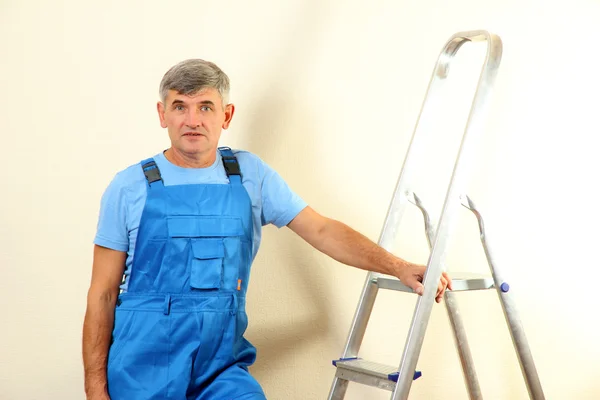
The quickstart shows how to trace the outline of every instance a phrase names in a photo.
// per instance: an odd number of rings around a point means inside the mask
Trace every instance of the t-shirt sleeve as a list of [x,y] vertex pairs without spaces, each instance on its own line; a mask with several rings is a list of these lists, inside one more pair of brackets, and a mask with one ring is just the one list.
[[263,225],[272,224],[280,228],[288,224],[308,205],[299,195],[294,192],[277,172],[265,163],[261,161],[260,166],[264,173],[261,186],[262,204],[262,212],[261,217]]
[[94,242],[97,245],[124,252],[128,251],[129,245],[127,222],[127,191],[122,181],[117,175],[111,182],[106,189],[101,200],[97,230]]

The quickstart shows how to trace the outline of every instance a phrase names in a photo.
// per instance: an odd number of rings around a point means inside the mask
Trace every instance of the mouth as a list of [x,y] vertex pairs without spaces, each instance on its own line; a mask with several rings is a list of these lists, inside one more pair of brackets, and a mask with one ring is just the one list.
[[200,133],[192,132],[188,132],[182,135],[185,137],[186,136],[195,137],[200,136],[204,136]]

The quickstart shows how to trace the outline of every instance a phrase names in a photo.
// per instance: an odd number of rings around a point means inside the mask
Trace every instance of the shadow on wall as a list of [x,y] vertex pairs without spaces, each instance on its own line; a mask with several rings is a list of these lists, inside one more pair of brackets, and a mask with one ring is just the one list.
[[[331,313],[327,299],[329,295],[315,269],[309,267],[318,264],[315,257],[306,257],[306,246],[299,242],[291,235],[286,235],[277,240],[276,246],[285,249],[286,259],[286,265],[275,265],[269,262],[262,264],[263,276],[268,276],[273,268],[284,267],[286,278],[280,281],[288,281],[290,286],[294,287],[295,296],[292,303],[285,304],[287,311],[282,314],[275,312],[270,315],[263,315],[261,325],[254,328],[250,341],[257,348],[258,354],[257,362],[252,366],[251,373],[269,391],[268,384],[275,374],[286,378],[281,372],[290,367],[295,368],[301,367],[294,356],[305,351],[314,351],[314,345],[328,335],[330,329]],[[252,298],[252,307],[257,310],[264,309],[278,310],[278,306],[273,305],[274,296],[258,296]],[[313,367],[317,369],[316,363]],[[291,386],[295,385],[290,381]]]
[[[245,128],[251,134],[244,145],[248,150],[259,155],[271,155],[276,154],[289,147],[282,142],[294,136],[288,132],[291,126],[296,131],[300,128],[292,123],[291,116],[301,112],[305,113],[310,112],[290,98],[288,87],[292,84],[297,87],[298,82],[308,78],[304,72],[311,59],[311,52],[327,21],[327,13],[318,12],[324,4],[313,0],[300,3],[303,7],[292,14],[294,20],[290,22],[286,37],[280,31],[272,33],[281,37],[279,49],[272,54],[273,63],[264,67],[266,77],[255,91],[256,100],[249,103],[252,107],[247,114],[252,116]],[[292,235],[284,235],[280,233],[277,237],[278,258],[285,254],[285,281],[290,281],[300,293],[296,301],[301,302],[303,311],[292,316],[291,320],[280,317],[270,319],[267,326],[261,325],[259,334],[251,338],[252,344],[258,349],[258,359],[251,372],[261,382],[265,382],[285,363],[290,365],[286,355],[296,354],[305,347],[326,336],[329,331],[330,312],[327,299],[328,293],[324,292],[321,280],[312,266],[319,263],[316,257],[307,256],[307,249],[312,249]],[[272,297],[264,296],[256,296],[253,300],[253,309],[273,309]],[[265,276],[270,276],[270,270],[277,266],[267,262]],[[310,140],[306,150],[310,153],[310,148],[319,142]],[[273,157],[265,157],[267,164],[273,162]],[[304,114],[304,121],[311,121],[310,115]],[[288,305],[292,313],[299,308]],[[269,246],[265,246],[261,251],[268,251]],[[326,186],[315,181],[316,186]],[[310,177],[311,181],[319,177]]]
[[[284,286],[293,286],[293,294],[284,299],[280,299],[286,307],[283,314],[276,313],[266,317],[266,321],[252,331],[256,332],[251,339],[258,351],[258,359],[251,372],[261,383],[267,381],[274,373],[290,363],[288,356],[301,352],[329,335],[332,310],[330,308],[328,299],[330,295],[328,288],[323,284],[326,271],[318,269],[320,255],[312,248],[291,232],[271,232],[263,231],[263,239],[272,239],[267,243],[263,243],[261,250],[262,254],[269,252],[268,256],[262,257],[261,272],[257,271],[255,265],[254,279],[261,292],[272,288],[279,293],[287,293],[276,283],[265,281],[275,274],[279,275],[278,282]],[[267,295],[253,296],[252,307],[256,310],[280,310],[281,305],[277,306],[271,303],[278,299]],[[266,138],[280,135],[267,135],[256,142],[267,147],[273,146]],[[325,186],[315,178],[310,177],[313,190]],[[269,112],[280,112],[274,104]],[[261,276],[257,282],[257,272]]]
[[[254,332],[259,334],[253,336],[251,340],[258,351],[258,359],[251,372],[261,382],[265,382],[277,371],[290,362],[286,356],[297,354],[308,346],[312,346],[328,335],[332,311],[329,306],[329,292],[323,283],[324,271],[319,271],[314,267],[319,265],[319,255],[309,253],[316,251],[296,236],[285,232],[277,232],[273,235],[263,231],[265,240],[269,237],[273,238],[270,243],[263,243],[261,252],[270,252],[270,256],[264,257],[261,267],[264,271],[259,274],[265,277],[272,276],[274,268],[280,268],[277,274],[283,274],[282,284],[293,285],[295,294],[291,300],[302,305],[297,307],[287,299],[282,299],[287,305],[288,315],[272,316]],[[286,134],[280,131],[276,134],[272,134],[287,122],[285,117],[287,105],[285,99],[278,98],[277,93],[270,93],[268,101],[256,102],[260,105],[255,112],[255,120],[249,124],[253,145],[246,147],[251,151],[259,154],[272,155],[288,147],[279,142],[285,140]],[[260,295],[252,298],[252,306],[255,310],[264,309],[274,309],[272,296]],[[311,181],[312,190],[325,190],[327,186],[316,177],[306,175]],[[267,278],[259,278],[258,285],[262,286],[261,291],[267,286],[276,284],[263,281]],[[271,115],[285,116],[277,121]],[[278,293],[286,293],[280,288]],[[297,112],[307,112],[303,109]],[[305,150],[310,152],[310,146]],[[269,163],[269,156],[265,161]]]

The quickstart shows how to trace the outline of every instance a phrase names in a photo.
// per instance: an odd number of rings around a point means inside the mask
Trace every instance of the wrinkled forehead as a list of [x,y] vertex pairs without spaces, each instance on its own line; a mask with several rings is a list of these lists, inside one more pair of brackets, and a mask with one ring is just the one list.
[[188,104],[201,103],[212,102],[213,104],[217,104],[223,102],[219,93],[216,89],[208,87],[209,88],[203,88],[192,93],[182,93],[175,90],[169,90],[166,99],[166,104],[169,105],[175,102]]

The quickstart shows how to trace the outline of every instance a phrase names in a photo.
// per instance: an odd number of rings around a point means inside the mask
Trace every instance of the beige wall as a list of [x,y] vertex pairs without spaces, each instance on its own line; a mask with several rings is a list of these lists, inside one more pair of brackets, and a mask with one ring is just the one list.
[[[317,211],[346,222],[376,241],[438,50],[449,36],[461,30],[485,29],[501,35],[505,47],[487,132],[468,193],[488,212],[488,227],[498,262],[510,279],[548,399],[600,399],[597,227],[600,220],[597,197],[598,72],[599,2],[577,0],[571,2],[440,0],[403,1],[291,0],[234,1],[40,2],[8,0],[0,1],[0,116],[2,135],[0,218],[0,399],[82,399],[81,328],[91,267],[91,251],[101,193],[116,171],[169,146],[155,114],[158,82],[167,68],[185,57],[201,57],[215,61],[230,74],[237,114],[221,143],[254,151],[280,173]],[[253,372],[271,399],[325,399],[334,373],[330,360],[340,355],[365,273],[339,264],[318,253],[286,229],[266,228],[250,288],[248,337],[260,350]],[[494,292],[461,294],[461,304],[485,399],[524,399],[527,395]],[[412,399],[467,399],[443,306],[435,307],[418,366],[425,375],[413,385]],[[361,354],[364,358],[397,364],[415,301],[410,295],[381,293]],[[475,48],[461,53],[445,111],[439,121],[445,133],[458,133],[480,54]],[[485,264],[473,218],[464,211],[448,260],[452,268],[484,272]],[[426,263],[427,253],[419,212],[408,209],[396,251],[410,260]],[[351,385],[347,399],[387,399],[386,393]],[[443,144],[426,157],[428,172],[444,173]],[[431,189],[422,178],[425,193]]]

